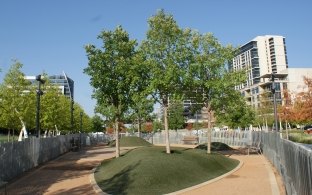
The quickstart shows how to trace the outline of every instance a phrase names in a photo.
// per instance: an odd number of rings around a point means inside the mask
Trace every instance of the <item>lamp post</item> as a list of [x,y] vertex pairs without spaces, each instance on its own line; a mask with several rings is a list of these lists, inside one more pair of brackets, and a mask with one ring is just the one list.
[[38,89],[36,90],[37,94],[37,98],[36,115],[36,130],[38,135],[37,136],[39,139],[40,137],[40,96],[44,94],[43,93],[41,90],[41,84],[43,84],[46,82],[43,80],[41,75],[37,75],[36,78],[36,79],[38,82]]
[[82,130],[82,122],[83,112],[80,112],[80,148],[82,144],[82,134],[81,136]]
[[278,131],[279,131],[278,127],[277,114],[277,109],[276,96],[275,81],[275,74],[273,73],[271,74],[272,84],[272,92],[273,96],[274,112],[274,122],[275,130]]
[[[71,131],[74,131],[74,122],[73,118],[75,117],[73,117],[74,107],[74,101],[75,100],[71,99],[70,110],[70,117]],[[75,133],[77,131],[76,129]]]

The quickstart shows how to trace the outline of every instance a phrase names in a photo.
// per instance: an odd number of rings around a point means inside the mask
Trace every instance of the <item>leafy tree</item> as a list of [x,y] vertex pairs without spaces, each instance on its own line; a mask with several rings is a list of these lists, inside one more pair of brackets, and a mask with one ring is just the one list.
[[169,123],[169,128],[173,130],[175,130],[183,128],[185,121],[183,115],[184,110],[183,105],[183,104],[182,100],[177,98],[178,99],[171,99],[170,104],[168,109],[169,113],[168,119]]
[[217,120],[218,118],[218,122],[221,122],[232,128],[239,127],[246,127],[253,123],[253,122],[255,118],[255,113],[253,109],[249,106],[246,103],[244,99],[240,94],[240,92],[236,91],[232,91],[232,93],[228,93],[226,99],[222,97],[222,101],[227,102],[227,104],[223,104],[222,108],[224,108],[222,110],[218,110],[216,114],[218,115]]
[[[61,113],[64,111],[63,108],[62,101],[60,100],[62,95],[59,90],[57,86],[53,85],[52,86],[48,79],[43,86],[43,89],[44,95],[42,95],[41,100],[41,118],[40,116],[42,129],[46,129],[46,133],[50,133],[48,132],[56,130],[61,127],[59,126],[60,121],[65,120],[64,115]],[[48,75],[44,77],[48,78]]]
[[151,78],[149,86],[149,89],[154,99],[163,107],[164,117],[164,125],[166,133],[166,153],[170,153],[170,149],[168,125],[168,100],[171,95],[179,94],[183,92],[182,88],[184,84],[184,75],[188,65],[192,59],[190,40],[192,33],[189,29],[183,30],[178,26],[172,15],[167,14],[161,9],[157,14],[151,17],[148,21],[149,28],[147,32],[147,37],[142,43],[141,48],[145,57],[147,65],[150,71]]
[[272,97],[272,93],[267,91],[263,92],[265,93],[260,94],[260,107],[258,107],[256,111],[257,113],[256,121],[259,123],[265,123],[265,126],[270,125],[272,125],[274,122],[274,116],[273,103],[271,99]]
[[100,116],[96,115],[94,115],[91,120],[92,120],[92,131],[95,132],[102,132],[104,131],[104,127],[102,126],[104,126],[104,122],[101,118]]
[[155,120],[153,122],[153,131],[157,131],[162,130],[164,129],[163,124],[161,121]]
[[150,79],[150,72],[148,68],[145,63],[145,59],[143,54],[142,51],[138,51],[134,57],[133,61],[134,61],[133,65],[129,73],[130,74],[132,75],[132,81],[130,85],[131,90],[130,91],[132,100],[131,102],[130,109],[129,113],[130,117],[134,123],[137,123],[139,136],[140,136],[141,129],[142,123],[146,122],[150,117],[150,115],[153,111],[153,107],[154,103],[153,99],[149,96],[148,90],[147,90],[149,85]]
[[299,121],[300,119],[301,124],[311,124],[312,122],[312,78],[304,77],[304,82],[307,87],[307,91],[303,91],[302,93],[299,93],[294,106],[297,112],[295,113],[300,116]]
[[[77,103],[75,103],[74,106],[74,111],[73,115],[74,119],[74,125],[73,123],[74,129],[74,130],[76,133],[90,132],[92,131],[92,124],[91,119],[84,111],[81,106]],[[81,127],[81,122],[82,124],[82,130]]]
[[279,114],[280,118],[297,124],[311,124],[312,122],[312,78],[304,77],[304,82],[308,90],[300,92],[296,96],[292,104],[290,94],[284,94],[284,98],[286,99],[286,103],[282,106],[281,106],[279,110]]
[[35,110],[34,112],[35,106],[35,93],[34,88],[31,87],[31,83],[25,79],[25,75],[21,71],[22,65],[19,61],[14,61],[14,62],[6,75],[5,75],[3,83],[0,86],[0,97],[1,101],[0,104],[2,112],[1,115],[2,127],[10,129],[20,129],[24,124],[27,128],[31,128],[34,126]]
[[72,130],[71,127],[71,103],[72,105],[71,99],[70,99],[67,97],[62,95],[60,96],[59,97],[59,104],[61,105],[61,109],[59,114],[61,115],[61,119],[62,120],[58,121],[57,129],[58,128],[63,131],[66,131],[68,133]]
[[153,123],[151,122],[146,122],[143,124],[143,128],[144,132],[148,132],[149,133],[153,131]]
[[[228,94],[233,92],[234,86],[239,84],[243,82],[245,78],[244,74],[241,72],[228,72],[227,66],[231,61],[235,55],[236,49],[230,45],[225,47],[221,45],[218,41],[212,34],[208,33],[203,35],[197,34],[193,36],[193,43],[195,50],[195,63],[192,63],[190,69],[187,80],[191,83],[188,90],[190,93],[189,97],[196,96],[198,102],[203,102],[208,111],[208,128],[207,153],[210,153],[211,135],[210,137],[211,129],[211,125],[212,111],[216,111],[224,109],[220,105],[228,103],[222,101]],[[198,90],[194,93],[194,89]]]
[[102,31],[98,37],[98,39],[102,39],[103,45],[100,49],[93,45],[88,45],[85,47],[88,58],[88,67],[83,71],[91,77],[90,82],[94,89],[93,97],[97,100],[98,109],[102,111],[106,108],[110,108],[110,115],[115,122],[116,140],[116,157],[120,157],[119,138],[119,123],[121,120],[122,116],[128,109],[131,104],[131,101],[129,83],[131,83],[132,76],[129,72],[133,64],[133,58],[136,52],[135,50],[136,42],[135,40],[130,40],[128,33],[119,25],[114,31]]

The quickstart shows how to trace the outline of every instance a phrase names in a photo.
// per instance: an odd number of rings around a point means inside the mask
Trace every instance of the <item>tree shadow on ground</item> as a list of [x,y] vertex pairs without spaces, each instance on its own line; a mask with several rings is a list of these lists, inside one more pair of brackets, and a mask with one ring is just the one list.
[[[42,194],[46,193],[49,188],[54,184],[63,185],[62,182],[66,185],[60,194],[86,194],[94,193],[92,186],[88,183],[88,188],[83,183],[81,186],[85,186],[84,188],[77,187],[73,184],[67,185],[69,181],[74,181],[78,178],[78,182],[82,182],[82,178],[86,183],[85,178],[87,178],[87,183],[90,182],[88,178],[91,170],[99,164],[103,159],[108,158],[112,158],[114,155],[114,150],[108,148],[104,146],[100,147],[97,146],[94,148],[91,147],[82,149],[77,152],[70,152],[44,164],[21,175],[20,177],[16,178],[9,183],[7,187],[7,194]],[[54,195],[59,193],[53,192]],[[81,192],[79,193],[79,189]]]
[[140,163],[140,160],[139,162],[132,166],[129,166],[123,169],[123,170],[116,174],[112,177],[108,179],[97,181],[98,186],[102,189],[103,192],[110,194],[119,194],[117,195],[127,194],[127,190],[133,181],[130,178],[131,171],[137,167]]

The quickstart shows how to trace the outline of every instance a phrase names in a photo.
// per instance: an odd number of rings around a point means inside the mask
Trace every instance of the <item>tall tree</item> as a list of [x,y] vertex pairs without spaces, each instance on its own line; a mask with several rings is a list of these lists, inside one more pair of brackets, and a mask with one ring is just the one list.
[[[231,93],[234,86],[239,84],[243,82],[245,77],[244,77],[242,72],[228,72],[227,66],[233,58],[236,51],[237,50],[230,45],[226,46],[222,46],[218,41],[211,33],[200,35],[201,34],[194,35],[193,42],[196,51],[195,54],[195,63],[192,63],[190,69],[188,76],[189,80],[192,82],[188,91],[191,92],[191,96],[197,96],[197,102],[203,102],[208,112],[208,128],[207,153],[210,153],[211,135],[211,127],[212,111],[222,110],[223,108],[219,106],[218,102],[223,98],[221,97],[226,97],[228,92]],[[195,88],[198,92],[193,93]],[[227,102],[222,102],[225,104]]]
[[124,112],[128,109],[131,102],[129,83],[131,83],[132,75],[129,74],[131,67],[133,64],[133,57],[135,54],[136,41],[130,39],[128,34],[120,25],[113,31],[102,31],[98,37],[98,39],[102,39],[103,45],[101,49],[97,48],[93,45],[88,45],[85,47],[88,58],[88,67],[83,71],[91,77],[90,82],[94,89],[93,98],[97,99],[97,106],[103,108],[110,107],[113,115],[113,120],[115,121],[116,141],[116,158],[120,156],[119,139],[119,129],[118,125]]
[[192,59],[192,54],[190,40],[192,33],[189,29],[184,30],[180,28],[174,19],[172,15],[167,14],[161,9],[157,14],[148,19],[149,28],[146,35],[146,40],[143,41],[141,47],[146,60],[147,65],[150,70],[151,78],[149,87],[153,97],[158,102],[159,102],[163,109],[164,120],[164,124],[166,135],[166,153],[170,153],[170,148],[167,112],[168,106],[168,101],[171,95],[179,94],[183,92],[184,75],[188,65]]
[[136,124],[137,122],[139,136],[140,136],[141,128],[143,122],[146,122],[150,115],[153,111],[154,100],[151,98],[147,90],[149,85],[150,79],[150,72],[145,62],[145,58],[141,50],[139,50],[136,54],[133,59],[133,65],[129,73],[130,74],[132,75],[132,81],[129,86],[131,88],[130,93],[131,93],[132,103],[130,107],[131,109],[130,114],[131,112],[131,117]]
[[283,106],[281,106],[279,110],[279,114],[280,118],[285,120],[299,124],[311,124],[312,122],[312,78],[306,77],[303,78],[307,90],[299,92],[296,96],[294,100],[292,100],[289,93],[284,93],[284,99],[289,100],[285,102]]
[[260,124],[262,120],[263,126],[265,126],[267,128],[268,125],[273,125],[274,121],[274,114],[272,98],[273,98],[272,94],[273,93],[269,91],[265,91],[259,96],[260,98],[260,107],[256,109],[257,115],[256,119]]
[[[61,104],[61,100],[60,100],[62,95],[59,90],[57,86],[51,84],[47,78],[43,87],[44,94],[41,98],[41,123],[42,129],[45,129],[45,133],[49,133],[60,128],[60,121],[65,120],[65,118],[63,118],[63,113],[62,115],[64,105]],[[45,77],[48,78],[47,74]]]
[[35,117],[34,113],[35,105],[35,93],[34,88],[31,87],[31,83],[25,79],[25,75],[22,73],[21,69],[23,65],[19,61],[14,61],[14,62],[6,75],[5,75],[3,83],[0,86],[0,104],[2,112],[1,117],[3,122],[2,127],[5,127],[9,129],[20,129],[24,126],[31,128],[35,125],[33,120]]

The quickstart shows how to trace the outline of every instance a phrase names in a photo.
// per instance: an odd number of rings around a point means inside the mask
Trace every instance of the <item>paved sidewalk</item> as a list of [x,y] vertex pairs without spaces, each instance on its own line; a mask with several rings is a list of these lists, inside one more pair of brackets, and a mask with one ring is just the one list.
[[234,172],[221,178],[216,181],[210,182],[197,186],[192,187],[188,190],[184,190],[175,194],[184,195],[201,195],[205,194],[218,195],[277,195],[284,195],[285,193],[281,180],[279,176],[274,174],[274,169],[272,166],[263,155],[256,155],[258,154],[248,155],[235,154],[230,157],[239,160],[242,164],[240,168]]
[[[115,149],[104,146],[93,146],[78,152],[70,152],[40,167],[30,171],[14,181],[8,184],[7,189],[9,195],[32,194],[69,194],[73,195],[84,194],[96,194],[90,181],[91,170],[103,160],[105,159],[114,157],[115,153]],[[237,194],[242,195],[246,194],[260,195],[264,194],[266,195],[285,194],[282,189],[282,184],[277,174],[277,181],[273,171],[274,170],[268,161],[261,155],[242,155],[237,153],[230,156],[243,162],[242,166],[235,172],[215,182],[205,185],[205,184],[198,188],[194,187],[190,190],[175,194],[188,194],[193,195],[200,194],[210,194],[214,195],[220,194],[224,195],[229,194]]]
[[30,171],[14,181],[8,184],[7,191],[9,195],[17,195],[52,194],[69,194],[73,195],[84,194],[96,194],[90,182],[90,178],[91,170],[99,164],[104,159],[115,157],[115,149],[102,146],[85,147],[83,150],[76,152],[69,152],[54,160],[47,163],[40,167]]

